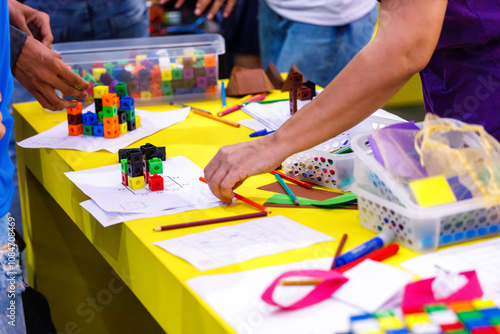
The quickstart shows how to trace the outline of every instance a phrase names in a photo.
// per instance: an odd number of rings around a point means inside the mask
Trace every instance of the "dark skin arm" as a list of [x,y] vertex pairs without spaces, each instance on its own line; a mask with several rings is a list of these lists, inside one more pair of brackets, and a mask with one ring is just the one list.
[[14,68],[13,74],[16,78],[37,100],[44,108],[54,110],[75,107],[76,103],[62,99],[55,92],[56,89],[60,91],[65,95],[74,96],[79,99],[87,99],[86,90],[90,87],[88,83],[68,68],[61,59],[60,56],[32,37],[28,37]]
[[442,26],[447,5],[447,0],[383,0],[381,4],[381,15],[379,31],[376,37],[362,49],[317,98],[300,110],[274,133],[260,139],[228,146],[223,146],[204,170],[206,179],[212,192],[223,201],[229,204],[234,196],[233,191],[247,178],[253,175],[270,171],[291,155],[319,144],[349,129],[367,117],[385,103],[415,74],[425,67],[435,50]]
[[49,48],[51,48],[53,37],[50,26],[50,18],[45,12],[38,11],[15,0],[9,0],[8,4],[9,6],[9,16],[11,25],[28,34],[29,37],[33,37],[40,41],[44,45]]

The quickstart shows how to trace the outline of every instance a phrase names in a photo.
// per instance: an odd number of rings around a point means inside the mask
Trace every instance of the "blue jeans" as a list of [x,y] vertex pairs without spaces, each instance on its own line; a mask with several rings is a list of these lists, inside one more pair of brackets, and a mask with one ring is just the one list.
[[33,8],[46,12],[51,18],[51,26],[55,43],[61,42],[103,39],[141,37],[148,36],[149,20],[148,16],[149,12],[145,0],[27,0],[23,3]]
[[321,26],[291,21],[280,16],[270,9],[264,0],[260,0],[259,7],[259,29],[260,49],[263,67],[266,68],[270,61],[274,62],[280,72],[287,73],[294,62],[307,79],[321,86],[325,87],[370,40],[373,34],[378,15],[378,5],[362,18],[347,25],[339,26]]
[[19,254],[14,235],[14,228],[15,223],[11,216],[8,214],[0,218],[0,312],[0,334],[7,333],[19,334],[26,333],[24,314],[21,294],[25,288],[22,279],[22,271],[19,265]]

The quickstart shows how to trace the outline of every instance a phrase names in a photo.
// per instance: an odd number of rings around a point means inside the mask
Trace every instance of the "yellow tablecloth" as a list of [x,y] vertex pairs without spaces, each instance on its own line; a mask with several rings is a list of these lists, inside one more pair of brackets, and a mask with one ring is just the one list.
[[[187,280],[200,275],[227,273],[316,258],[331,257],[343,233],[348,233],[349,237],[344,249],[350,249],[375,235],[359,225],[358,211],[342,210],[287,208],[273,208],[273,215],[282,215],[334,237],[334,241],[252,260],[218,269],[201,272],[182,260],[153,245],[153,242],[227,225],[238,224],[238,222],[161,232],[152,232],[155,226],[219,217],[223,215],[250,213],[256,210],[243,204],[187,212],[155,218],[137,220],[104,228],[78,204],[88,198],[62,173],[67,171],[87,169],[117,163],[117,155],[103,151],[91,153],[70,150],[24,149],[18,147],[18,161],[25,236],[28,246],[27,262],[30,283],[47,296],[58,332],[75,333],[79,330],[83,333],[149,333],[165,331],[169,333],[228,333],[235,332],[186,285]],[[167,157],[183,155],[202,168],[210,161],[220,146],[250,140],[248,135],[253,131],[245,127],[235,128],[191,113],[186,120],[129,146],[138,147],[148,142],[160,146],[166,146]],[[37,102],[14,105],[16,141],[21,140],[46,130],[63,121],[67,116],[63,113],[48,113]],[[239,189],[240,193],[262,204],[272,193],[255,188],[276,181],[270,173],[249,178]],[[386,262],[396,265],[417,254],[402,247],[398,254]],[[189,104],[215,112],[221,110],[220,100]],[[225,117],[235,121],[250,118],[240,110]],[[170,106],[141,107],[151,111],[175,109]],[[267,99],[287,98],[287,93],[273,92]],[[235,103],[236,99],[228,97],[228,105]]]

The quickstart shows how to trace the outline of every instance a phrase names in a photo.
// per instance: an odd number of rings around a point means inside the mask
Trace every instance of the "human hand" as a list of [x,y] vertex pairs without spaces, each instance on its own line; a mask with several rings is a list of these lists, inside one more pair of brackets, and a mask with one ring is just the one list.
[[22,31],[27,33],[29,37],[34,37],[47,47],[51,48],[53,37],[50,26],[50,16],[43,12],[38,11],[15,0],[9,0],[9,11],[10,23],[15,27]]
[[[3,118],[1,111],[0,113],[0,140],[5,135],[6,131],[6,129],[2,122]],[[1,101],[1,95],[0,97],[0,103]]]
[[[200,16],[209,5],[209,4],[213,2],[212,6],[207,14],[207,19],[213,19],[215,15],[226,0],[198,0],[195,6],[194,15]],[[229,16],[237,0],[228,0],[223,13],[223,17],[225,18]],[[175,8],[179,8],[183,5],[186,0],[177,0],[175,4]],[[160,4],[165,4],[171,0],[156,0]]]
[[38,101],[43,107],[52,110],[75,107],[77,102],[68,101],[63,99],[58,96],[55,90],[61,91],[64,95],[73,96],[84,101],[87,97],[86,90],[90,87],[88,83],[68,68],[61,59],[59,55],[46,47],[43,44],[32,37],[28,37],[14,68],[13,73],[16,78]]
[[215,156],[209,163],[204,170],[205,178],[213,194],[219,198],[225,203],[230,204],[234,195],[233,191],[247,178],[254,175],[270,171],[279,166],[286,157],[274,142],[274,134],[255,140],[222,147]]

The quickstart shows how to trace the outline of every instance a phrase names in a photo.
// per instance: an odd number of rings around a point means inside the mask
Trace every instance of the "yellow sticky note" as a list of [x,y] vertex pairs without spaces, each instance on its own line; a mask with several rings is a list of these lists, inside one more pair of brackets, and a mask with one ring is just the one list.
[[455,196],[445,177],[443,176],[435,176],[410,182],[409,185],[419,205],[423,207],[427,207],[453,202],[457,201],[456,200]]

